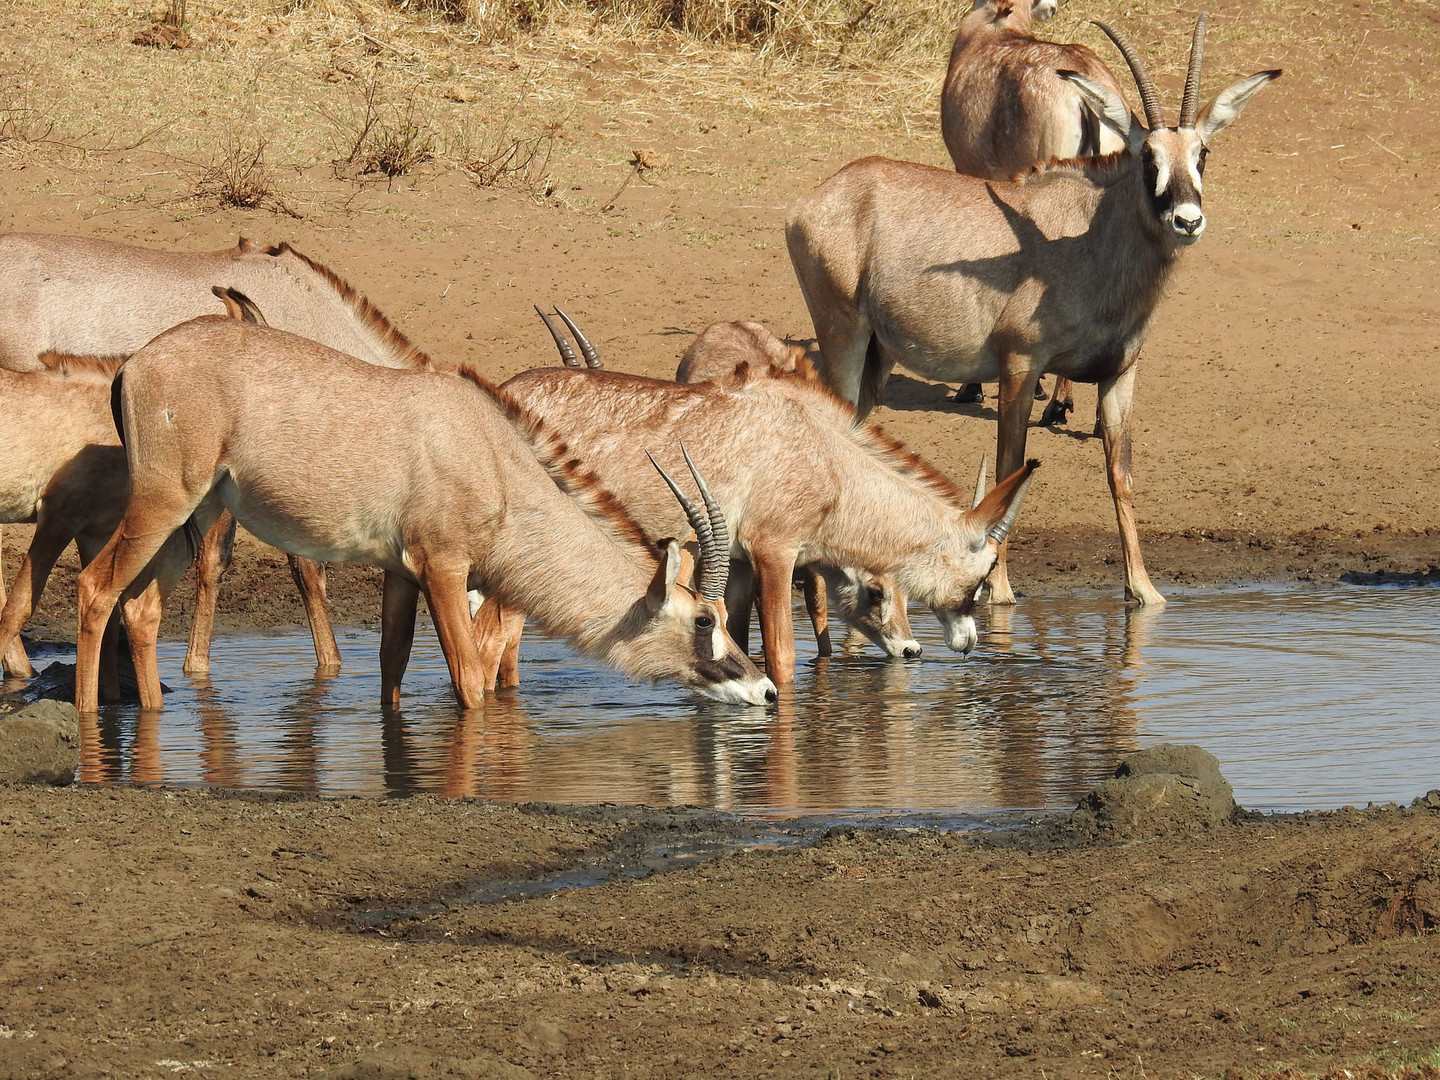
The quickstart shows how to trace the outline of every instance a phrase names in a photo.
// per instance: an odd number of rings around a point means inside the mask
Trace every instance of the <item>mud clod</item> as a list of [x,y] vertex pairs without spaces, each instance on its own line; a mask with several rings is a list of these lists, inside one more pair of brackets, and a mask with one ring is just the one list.
[[1238,811],[1230,784],[1222,777],[1216,759],[1198,746],[1165,744],[1130,754],[1118,764],[1114,776],[1085,795],[1070,819],[1070,827],[1085,832],[1120,838],[1136,838],[1213,828],[1231,823]]
[[47,699],[33,703],[7,715],[0,715],[0,783],[27,783],[67,785],[73,782],[80,759],[79,715],[74,706],[67,702]]

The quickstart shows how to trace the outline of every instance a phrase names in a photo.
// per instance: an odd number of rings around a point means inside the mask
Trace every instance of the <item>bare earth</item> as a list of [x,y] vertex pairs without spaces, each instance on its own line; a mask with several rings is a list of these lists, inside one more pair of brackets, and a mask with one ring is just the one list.
[[[1252,820],[1187,835],[1044,850],[986,848],[957,835],[837,834],[801,850],[739,854],[661,876],[484,907],[460,903],[480,882],[529,878],[653,836],[737,829],[704,817],[614,807],[562,812],[459,801],[294,801],[185,792],[0,790],[0,1077],[147,1076],[190,1070],[237,1076],[900,1076],[1091,1077],[1440,1075],[1440,818],[1434,810],[1345,812],[1299,820]],[[492,47],[380,5],[346,4],[192,9],[194,48],[169,52],[128,43],[149,20],[126,5],[7,1],[0,6],[0,229],[69,232],[192,249],[287,239],[356,283],[425,350],[477,362],[497,379],[554,357],[530,304],[558,302],[592,334],[613,368],[668,377],[692,334],[716,319],[754,318],[799,341],[812,333],[783,248],[784,206],[847,161],[870,152],[941,162],[934,98],[941,56],[913,86],[891,72],[774,66],[663,34],[630,43],[601,28],[556,27]],[[1435,10],[1223,1],[1210,7],[1207,92],[1261,67],[1288,70],[1219,141],[1207,172],[1207,236],[1187,255],[1146,347],[1137,399],[1137,506],[1149,569],[1158,586],[1367,575],[1432,578],[1440,550],[1437,229]],[[1067,428],[1031,431],[1029,450],[1045,462],[1016,534],[1011,578],[1021,592],[1120,587],[1118,549],[1098,441],[1088,436],[1094,388],[1085,388]],[[372,72],[396,101],[413,94],[443,136],[435,160],[390,181],[336,177],[336,129]],[[994,444],[993,407],[949,404],[944,387],[897,372],[880,424],[962,479]],[[560,120],[546,176],[480,188],[460,169],[462,132],[504,122],[524,136]],[[221,630],[299,619],[281,559],[244,543],[222,601]],[[217,205],[196,178],[228,140],[262,137],[283,211]],[[1172,100],[1190,11],[1166,3],[1140,14],[1103,4],[1056,30],[1074,38],[1092,14],[1132,28]],[[73,638],[73,562],[61,568],[32,627],[37,637]],[[373,620],[379,607],[374,574],[344,569],[331,582],[341,620]],[[7,581],[29,530],[5,528]],[[135,150],[118,149],[163,123],[171,125]]]

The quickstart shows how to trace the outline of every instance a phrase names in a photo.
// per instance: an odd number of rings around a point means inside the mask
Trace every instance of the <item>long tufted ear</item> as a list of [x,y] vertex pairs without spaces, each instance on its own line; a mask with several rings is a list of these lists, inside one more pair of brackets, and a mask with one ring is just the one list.
[[659,565],[647,591],[646,600],[647,607],[653,617],[657,617],[664,613],[670,602],[671,595],[682,568],[682,551],[679,542],[674,539],[666,539],[660,542]]
[[980,538],[976,545],[977,549],[989,541],[999,544],[1004,542],[1017,518],[1033,474],[1041,463],[1035,459],[1030,459],[1023,467],[996,485],[978,505],[963,515],[976,526]]
[[1147,133],[1144,127],[1138,123],[1121,97],[1113,90],[1070,70],[1058,70],[1057,74],[1075,86],[1086,106],[1094,113],[1101,123],[1121,137],[1132,152],[1137,152]]
[[1210,105],[1206,107],[1197,124],[1197,130],[1203,143],[1208,144],[1213,137],[1235,120],[1252,97],[1261,89],[1282,74],[1282,70],[1275,69],[1260,72],[1232,85],[1220,93]]

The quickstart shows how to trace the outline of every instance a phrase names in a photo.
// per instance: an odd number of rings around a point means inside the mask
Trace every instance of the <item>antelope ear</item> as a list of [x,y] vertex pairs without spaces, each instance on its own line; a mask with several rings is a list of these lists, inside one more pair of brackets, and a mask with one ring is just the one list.
[[268,325],[257,306],[247,296],[236,289],[216,285],[212,287],[212,293],[222,300],[225,306],[227,315],[234,320],[263,326]]
[[673,538],[660,541],[659,562],[655,575],[647,591],[646,600],[647,607],[653,617],[657,617],[664,613],[670,602],[671,595],[682,568],[682,551],[679,542]]
[[1236,119],[1250,99],[1262,88],[1282,74],[1280,68],[1257,73],[1233,85],[1221,92],[1211,104],[1206,107],[1196,126],[1203,144],[1208,144],[1212,138]]
[[1134,153],[1146,135],[1145,130],[1134,118],[1125,102],[1115,91],[1071,70],[1058,70],[1057,74],[1075,86],[1084,104],[1094,113],[1101,123],[1121,137]]
[[1017,518],[1033,474],[1040,464],[1037,459],[1030,459],[1023,467],[996,485],[977,506],[963,516],[974,525],[977,533],[976,550],[983,548],[988,542],[1003,543]]

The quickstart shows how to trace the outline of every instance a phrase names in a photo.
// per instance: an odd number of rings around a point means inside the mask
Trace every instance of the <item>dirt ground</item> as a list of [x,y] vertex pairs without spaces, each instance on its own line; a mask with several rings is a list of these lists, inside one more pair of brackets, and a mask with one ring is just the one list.
[[[458,902],[486,881],[530,878],[651,837],[740,826],[631,808],[552,810],[442,801],[295,801],[186,792],[0,790],[0,1077],[145,1076],[191,1071],[243,1076],[924,1076],[1107,1077],[1440,1075],[1437,814],[1390,809],[1249,822],[1184,836],[1043,850],[981,847],[960,836],[845,831],[798,850],[748,852],[661,876],[482,907]],[[180,249],[285,239],[344,274],[429,352],[476,362],[498,379],[554,357],[530,304],[558,302],[588,330],[615,369],[668,376],[693,333],[716,319],[754,318],[799,341],[812,334],[783,246],[784,207],[847,161],[873,151],[938,164],[939,55],[918,69],[769,62],[662,33],[630,41],[598,24],[556,25],[490,45],[452,26],[373,2],[191,5],[191,48],[158,51],[129,43],[154,14],[126,4],[0,1],[0,230],[79,233]],[[1440,366],[1433,6],[1220,1],[1211,5],[1206,94],[1255,69],[1287,69],[1218,141],[1206,175],[1207,236],[1185,257],[1141,359],[1135,463],[1141,541],[1156,585],[1345,577],[1432,580],[1437,565]],[[1031,432],[1028,451],[1045,462],[1015,535],[1011,575],[1020,592],[1122,587],[1113,518],[1084,386],[1069,426]],[[897,372],[878,423],[962,479],[994,442],[993,405],[952,405],[944,387]],[[1134,33],[1173,109],[1190,11],[1168,3],[1064,12],[1053,33],[1101,46],[1083,19],[1100,16]],[[388,179],[343,161],[369,87],[389,124],[409,101],[435,137],[433,159]],[[221,631],[300,618],[279,557],[243,542],[222,603]],[[267,163],[257,207],[226,206],[216,176],[259,145]],[[372,621],[379,605],[373,574],[344,568],[330,587],[341,621]],[[41,637],[73,638],[73,563],[64,565],[32,626]],[[543,148],[528,168],[483,186],[471,166],[511,145]],[[29,530],[5,527],[7,579]]]

